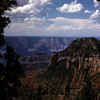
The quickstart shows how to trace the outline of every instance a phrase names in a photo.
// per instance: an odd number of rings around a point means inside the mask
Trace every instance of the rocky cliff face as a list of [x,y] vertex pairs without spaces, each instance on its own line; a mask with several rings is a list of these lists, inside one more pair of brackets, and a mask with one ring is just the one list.
[[18,55],[23,56],[28,56],[32,55],[36,52],[47,52],[45,53],[57,52],[63,50],[68,47],[69,43],[73,40],[77,38],[58,37],[8,37],[7,36],[6,41],[10,46],[14,48],[14,49],[17,53]]
[[[90,78],[91,84],[89,84],[92,88],[89,90],[93,89],[95,93],[96,91],[96,90],[100,85],[100,56],[99,58],[100,52],[100,41],[94,38],[81,38],[83,39],[78,39],[71,42],[68,48],[58,53],[54,53],[51,58],[48,68],[44,70],[42,69],[26,74],[26,77],[22,77],[21,80],[22,83],[21,90],[26,91],[26,92],[31,90],[32,91],[36,91],[40,88],[38,87],[41,86],[41,93],[40,93],[43,98],[42,100],[73,100],[73,98],[77,96],[78,91],[82,90],[84,84],[85,86],[87,81],[86,76],[90,75],[91,79]],[[40,59],[42,54],[42,56],[46,54],[43,53],[43,54],[36,53],[35,56],[39,57],[36,59]],[[94,100],[100,100],[100,93],[99,93],[95,96],[98,97]],[[45,59],[46,61],[46,58],[42,58],[43,59],[42,62]],[[31,59],[34,59],[34,56],[32,56],[33,58]],[[88,100],[87,99],[84,99],[84,100]],[[27,62],[27,60],[24,61]],[[85,90],[87,90],[86,87]],[[89,100],[91,100],[92,99],[88,99]],[[29,57],[28,59],[30,59]],[[88,86],[87,87],[88,89]]]
[[96,76],[95,79],[97,81],[93,82],[92,87],[94,88],[98,88],[100,85],[100,41],[94,38],[83,38],[81,39],[77,39],[73,41],[70,43],[68,48],[58,53],[54,54],[51,58],[51,60],[49,64],[49,67],[53,67],[55,66],[60,67],[64,67],[71,70],[74,70],[74,76],[70,84],[70,97],[71,99],[77,95],[78,91],[82,89],[83,85],[80,84],[85,84],[83,80],[84,80],[84,76],[83,73],[86,69],[90,75],[91,76],[95,75]]
[[[84,38],[80,39],[77,39],[73,41],[70,43],[68,48],[60,52],[53,55],[51,59],[50,65],[51,67],[51,65],[56,66],[52,59],[55,59],[56,60],[56,64],[58,64],[60,66],[65,67],[69,69],[73,69],[80,70],[88,68],[91,71],[96,72],[100,72],[100,41],[94,38]],[[55,57],[56,55],[56,59]]]

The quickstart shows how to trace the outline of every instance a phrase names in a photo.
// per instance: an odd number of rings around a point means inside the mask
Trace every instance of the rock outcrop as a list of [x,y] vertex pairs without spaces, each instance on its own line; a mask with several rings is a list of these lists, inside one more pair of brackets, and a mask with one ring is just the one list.
[[[23,78],[22,76],[21,80],[22,84],[21,89],[22,90],[26,92],[30,91],[34,91],[37,92],[39,86],[41,86],[41,93],[40,93],[43,98],[42,100],[51,100],[73,100],[73,98],[77,97],[78,92],[83,89],[83,86],[87,86],[85,89],[89,87],[89,92],[90,94],[92,89],[94,93],[95,91],[96,96],[95,97],[96,99],[93,98],[93,100],[100,100],[100,89],[98,93],[97,90],[100,85],[100,41],[94,38],[81,38],[83,39],[78,39],[71,42],[68,48],[58,53],[53,53],[53,54],[50,61],[49,66],[48,68],[43,70],[43,69],[38,70],[31,73],[26,74],[26,77]],[[37,56],[37,59],[41,59],[41,55],[47,55],[44,53],[36,53],[35,56]],[[34,58],[34,54],[32,57],[32,64],[34,59]],[[46,60],[46,58],[42,58],[42,61],[43,63],[43,60]],[[88,86],[86,81],[87,81],[90,83]],[[23,62],[24,65],[24,62],[27,62],[27,59]],[[88,77],[89,75],[89,81],[88,79],[87,75]],[[39,63],[38,61],[38,64],[40,67]],[[28,58],[29,60],[30,58],[30,57]],[[22,60],[24,59],[22,58],[21,58]],[[88,96],[91,97],[91,95]],[[28,67],[31,68],[33,67]],[[86,100],[88,99],[83,99]],[[88,100],[90,100],[89,98]],[[87,98],[87,95],[86,96]]]
[[87,68],[92,72],[100,72],[100,41],[94,38],[81,38],[83,39],[78,39],[73,41],[70,43],[68,48],[60,52],[55,54],[51,57],[51,61],[49,65],[50,66],[56,66],[54,62],[55,59],[56,64],[60,66],[65,67],[68,69],[74,69],[78,70],[87,69]]
[[77,95],[78,91],[79,91],[82,89],[84,83],[85,84],[83,80],[84,80],[84,76],[83,73],[86,69],[87,70],[89,74],[90,72],[90,76],[94,76],[95,74],[95,78],[92,85],[93,88],[98,88],[100,85],[100,41],[94,38],[83,38],[81,39],[77,39],[73,41],[69,44],[69,47],[62,51],[53,55],[51,58],[51,62],[49,63],[49,67],[57,66],[58,67],[66,67],[67,69],[74,70],[74,76],[70,84],[70,94],[69,94],[71,99],[75,97]]

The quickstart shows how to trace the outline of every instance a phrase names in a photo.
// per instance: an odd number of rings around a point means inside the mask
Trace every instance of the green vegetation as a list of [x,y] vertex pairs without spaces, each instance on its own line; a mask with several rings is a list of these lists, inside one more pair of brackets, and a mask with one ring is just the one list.
[[20,90],[17,100],[42,100],[40,99],[49,100],[59,100],[57,99],[59,95],[62,96],[62,95],[66,95],[66,97],[69,97],[70,87],[69,83],[72,81],[73,76],[74,72],[73,70],[69,70],[63,67],[54,67],[50,66],[48,69],[39,74],[35,78],[37,81],[37,86],[38,86],[37,90],[33,91],[30,88],[30,91],[24,90],[22,93],[20,89],[19,92]]
[[31,91],[27,92],[20,92],[20,90],[16,99],[17,100],[42,100],[41,90],[36,91],[38,92]]
[[23,73],[22,67],[18,61],[18,57],[19,59],[18,55],[16,55],[13,49],[12,47],[11,49],[11,47],[7,45],[6,48],[6,53],[2,56],[4,57],[3,60],[5,60],[5,64],[0,63],[1,67],[0,65],[0,99],[3,98],[3,100],[13,100],[13,97],[16,97],[18,92],[18,87],[19,89],[20,83],[19,78]]
[[83,86],[82,90],[78,92],[77,97],[73,100],[97,100],[97,94],[95,94],[95,93],[91,86],[92,85],[90,76],[88,76],[86,75],[85,79],[86,85]]
[[[13,5],[17,5],[17,4],[16,0],[0,0],[0,100],[14,100],[14,97],[15,99],[18,93],[18,89],[20,85],[19,76],[20,78],[23,73],[23,71],[22,67],[18,61],[19,57],[14,51],[12,47],[11,47],[6,43],[5,42],[4,33],[3,35],[4,31],[4,28],[11,22],[9,17],[5,17],[5,15],[4,17],[5,11],[10,10],[8,11],[12,10],[10,9]],[[1,51],[1,47],[4,46],[6,47],[6,53],[2,54]]]
[[4,15],[6,10],[7,12],[7,10],[11,11],[11,9],[10,9],[13,5],[17,5],[17,4],[16,0],[0,0],[0,49],[2,45],[3,46],[5,44],[4,33],[3,35],[4,31],[4,29],[7,25],[8,26],[9,23],[11,23],[11,21],[9,17],[5,17]]
[[[93,89],[92,84],[93,81],[91,80],[95,77],[96,78],[98,78],[99,74],[93,75],[91,78],[90,75],[87,71],[83,74],[85,75],[84,79],[84,83],[86,83],[82,86],[84,87],[79,91],[77,95],[74,99],[75,100],[97,100],[98,94],[100,90],[99,86],[97,89]],[[98,75],[97,76],[97,77],[94,76]]]
[[[54,96],[63,95],[68,95],[69,90],[70,86],[69,88],[68,85],[71,81],[73,77],[74,71],[73,70],[69,70],[64,67],[54,67],[50,66],[44,73],[39,75],[40,78],[41,76],[42,80],[47,80],[45,83],[45,88],[48,90],[46,90],[49,96],[49,100],[54,100],[52,99],[56,97]],[[66,82],[66,84],[63,83]]]

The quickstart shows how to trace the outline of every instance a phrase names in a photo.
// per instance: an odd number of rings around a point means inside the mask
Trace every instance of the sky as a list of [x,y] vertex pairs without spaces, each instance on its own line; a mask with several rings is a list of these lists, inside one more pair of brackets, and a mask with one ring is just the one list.
[[10,17],[11,21],[11,25],[10,23],[8,28],[6,26],[4,35],[7,36],[39,36],[62,37],[100,37],[100,2],[99,2],[95,0],[17,0],[18,4],[18,6],[13,6],[11,9],[11,13],[10,11],[6,11],[5,15],[6,17]]

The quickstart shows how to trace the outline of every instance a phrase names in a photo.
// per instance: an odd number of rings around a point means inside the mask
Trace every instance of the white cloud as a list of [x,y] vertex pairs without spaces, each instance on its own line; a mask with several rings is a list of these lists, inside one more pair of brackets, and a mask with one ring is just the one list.
[[100,24],[94,24],[95,21],[94,20],[82,19],[71,19],[60,17],[53,19],[48,19],[49,21],[53,21],[54,23],[55,24],[51,24],[47,29],[49,32],[50,30],[57,31],[61,31],[59,30],[65,31],[69,30],[74,32],[77,31],[82,31],[86,30],[91,32],[92,30],[94,33],[94,30],[98,31],[99,30],[100,32]]
[[28,25],[30,24],[20,23],[11,23],[9,29],[8,26],[5,30],[5,36],[40,36],[46,33],[44,31],[45,29],[44,28],[40,28],[32,25],[33,24]]
[[100,2],[99,2],[96,0],[94,0],[94,7],[98,7],[98,8],[90,17],[90,19],[95,20],[100,20]]
[[[100,32],[100,24],[95,22],[97,21],[96,20],[84,19],[71,19],[67,18],[59,17],[52,19],[48,19],[48,21],[52,21],[53,23],[47,27],[45,27],[45,17],[40,19],[40,18],[33,17],[31,18],[26,18],[24,19],[25,23],[11,23],[9,30],[7,27],[5,30],[5,35],[14,36],[12,35],[23,36],[100,36],[99,34]],[[41,26],[41,27],[38,26],[42,25]]]
[[58,10],[62,13],[77,13],[84,12],[84,8],[82,4],[76,2],[78,1],[76,0],[73,2],[70,3],[72,4],[65,4],[61,7],[56,8],[56,10]]
[[100,11],[98,10],[96,10],[90,17],[90,19],[95,20],[100,20]]
[[29,18],[28,17],[24,19],[25,22],[29,21]]
[[100,2],[99,2],[96,0],[94,0],[94,7],[96,7],[100,6]]
[[43,19],[35,17],[31,17],[29,20],[29,18],[25,18],[24,21],[28,26],[32,26],[37,27],[35,26],[41,25],[45,23],[46,23],[45,17],[41,18]]
[[93,11],[85,10],[84,13],[93,13]]
[[52,4],[52,0],[29,0],[28,4],[24,5],[21,7],[12,8],[10,13],[8,10],[7,13],[9,14],[30,14],[34,15],[40,12],[41,11],[42,11],[44,6]]

